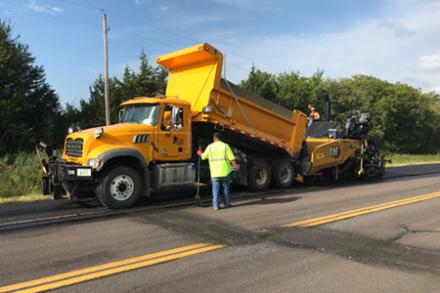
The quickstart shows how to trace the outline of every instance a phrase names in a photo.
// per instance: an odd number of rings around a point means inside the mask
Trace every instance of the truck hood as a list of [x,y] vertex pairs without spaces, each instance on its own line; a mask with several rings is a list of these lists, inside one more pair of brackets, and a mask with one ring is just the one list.
[[[101,153],[117,148],[128,148],[132,147],[137,135],[150,136],[156,127],[148,125],[141,124],[121,123],[123,124],[118,124],[87,129],[69,134],[66,138],[64,145],[63,159],[69,162],[83,165],[87,165],[87,160],[97,157]],[[80,155],[72,156],[67,150],[67,143],[73,141],[80,143],[82,140],[82,154]],[[101,137],[97,138],[95,136],[95,130],[98,128],[103,128],[103,133]]]

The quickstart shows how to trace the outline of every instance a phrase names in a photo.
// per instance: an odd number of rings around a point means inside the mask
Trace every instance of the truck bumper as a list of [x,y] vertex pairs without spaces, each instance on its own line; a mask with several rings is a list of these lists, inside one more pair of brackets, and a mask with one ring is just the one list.
[[60,163],[49,163],[48,166],[46,175],[42,177],[42,189],[44,195],[52,195],[56,198],[62,197],[64,195],[69,195],[70,191],[68,190],[70,186],[79,181],[88,181],[92,182],[94,179],[94,172],[91,167],[86,167],[77,165],[73,165],[65,163]]

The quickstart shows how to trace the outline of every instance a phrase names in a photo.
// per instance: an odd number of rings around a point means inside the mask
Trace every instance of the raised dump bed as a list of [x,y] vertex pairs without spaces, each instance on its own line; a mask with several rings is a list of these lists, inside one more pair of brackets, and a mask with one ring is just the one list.
[[157,63],[165,67],[170,71],[166,94],[167,97],[177,97],[191,103],[193,125],[198,125],[201,130],[208,124],[220,129],[226,129],[236,134],[230,136],[244,148],[272,152],[291,157],[298,155],[302,148],[305,135],[307,119],[305,114],[296,110],[290,111],[274,103],[236,86],[221,77],[223,62],[223,54],[206,43],[168,54],[157,58]]

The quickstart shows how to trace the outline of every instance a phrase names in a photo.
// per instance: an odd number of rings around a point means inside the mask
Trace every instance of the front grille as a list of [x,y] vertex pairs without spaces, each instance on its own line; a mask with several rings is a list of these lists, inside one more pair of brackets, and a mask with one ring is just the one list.
[[78,139],[72,140],[74,139],[68,138],[66,144],[66,154],[69,156],[77,157],[81,157],[82,156],[83,140],[84,139]]

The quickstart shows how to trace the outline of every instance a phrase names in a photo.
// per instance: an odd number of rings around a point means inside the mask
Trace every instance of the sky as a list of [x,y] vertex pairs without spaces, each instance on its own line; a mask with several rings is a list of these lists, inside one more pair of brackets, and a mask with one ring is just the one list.
[[308,77],[321,68],[328,78],[350,77],[355,74],[368,74],[393,82],[404,82],[426,91],[440,91],[440,0],[239,0],[80,0],[0,0],[0,19],[11,24],[20,41],[29,45],[29,50],[36,58],[36,63],[45,69],[48,81],[59,95],[62,104],[69,103],[78,104],[80,99],[89,99],[89,87],[103,70],[102,8],[107,12],[109,29],[109,59],[111,76],[121,76],[126,65],[137,70],[139,53],[144,50],[153,64],[157,56],[206,41],[226,54],[227,78],[235,83],[246,78],[252,65],[262,70],[273,73],[297,71]]

